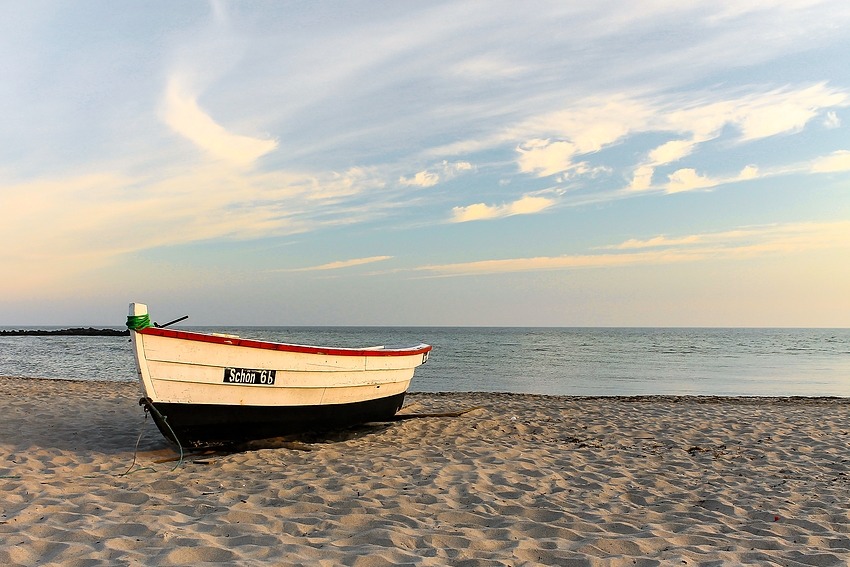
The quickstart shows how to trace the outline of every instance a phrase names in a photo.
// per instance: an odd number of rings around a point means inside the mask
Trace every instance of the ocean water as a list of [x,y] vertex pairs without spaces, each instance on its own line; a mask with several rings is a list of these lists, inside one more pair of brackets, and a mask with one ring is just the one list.
[[[227,327],[205,328],[185,326],[186,330],[233,333],[243,337],[304,344],[351,347],[384,346],[409,346],[424,342],[435,347],[427,364],[417,369],[410,391],[435,392],[479,391],[591,396],[634,395],[817,396],[850,396],[850,329],[771,329],[505,328],[369,327],[311,328]],[[135,381],[136,376],[128,337],[0,337],[0,375],[108,381]]]

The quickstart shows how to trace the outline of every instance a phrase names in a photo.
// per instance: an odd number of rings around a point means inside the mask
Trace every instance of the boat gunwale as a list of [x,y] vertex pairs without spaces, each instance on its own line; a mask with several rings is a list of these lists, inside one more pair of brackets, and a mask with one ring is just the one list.
[[249,348],[308,354],[336,356],[390,357],[395,356],[410,356],[427,353],[432,350],[432,346],[423,343],[415,346],[400,348],[349,348],[302,345],[216,335],[155,327],[147,327],[135,331],[141,334],[176,339]]

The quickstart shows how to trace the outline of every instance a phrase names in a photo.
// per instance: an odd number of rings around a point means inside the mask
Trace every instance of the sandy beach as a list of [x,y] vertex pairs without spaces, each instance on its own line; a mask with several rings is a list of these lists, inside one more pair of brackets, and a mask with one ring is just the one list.
[[429,417],[365,427],[320,439],[259,443],[235,453],[188,454],[178,466],[176,449],[165,441],[137,403],[137,384],[0,378],[0,565],[193,565],[197,564],[280,565],[563,565],[848,565],[850,554],[850,400],[807,398],[584,398],[474,393],[409,395],[403,413],[432,413],[477,408],[459,417]]

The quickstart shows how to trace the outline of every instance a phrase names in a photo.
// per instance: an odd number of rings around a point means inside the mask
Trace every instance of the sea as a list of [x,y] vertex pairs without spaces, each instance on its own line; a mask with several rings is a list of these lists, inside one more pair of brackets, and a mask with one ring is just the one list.
[[[580,396],[634,396],[657,395],[718,396],[850,396],[850,329],[635,328],[291,327],[173,327],[187,330],[236,334],[243,337],[299,344],[347,347],[410,346],[425,342],[434,347],[428,362],[416,370],[410,392],[502,392]],[[76,336],[0,336],[0,375],[98,381],[136,381],[129,337]]]

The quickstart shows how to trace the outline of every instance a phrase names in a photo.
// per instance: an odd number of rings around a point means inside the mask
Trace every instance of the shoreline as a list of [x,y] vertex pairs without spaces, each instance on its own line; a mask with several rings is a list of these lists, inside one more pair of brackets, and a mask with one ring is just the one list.
[[673,396],[584,397],[499,393],[409,393],[402,413],[434,413],[476,408],[461,417],[413,419],[364,427],[287,446],[259,443],[240,453],[188,454],[176,469],[176,454],[138,405],[138,383],[0,377],[0,484],[7,498],[0,505],[0,562],[7,565],[90,564],[176,565],[209,561],[254,565],[308,563],[325,565],[596,565],[731,564],[844,565],[850,553],[850,519],[846,496],[850,487],[850,398]]
[[[827,403],[850,404],[850,396],[822,395],[805,396],[801,395],[779,395],[775,396],[757,395],[676,394],[583,395],[563,394],[547,394],[501,391],[435,391],[437,392],[408,390],[406,397],[419,396],[450,397],[455,396],[510,396],[548,399],[618,401],[635,403],[640,402],[687,402],[711,404],[725,401],[756,404],[765,403]],[[126,385],[138,389],[137,379],[127,380],[83,380],[72,378],[58,378],[0,375],[0,380],[71,383],[77,384]]]

